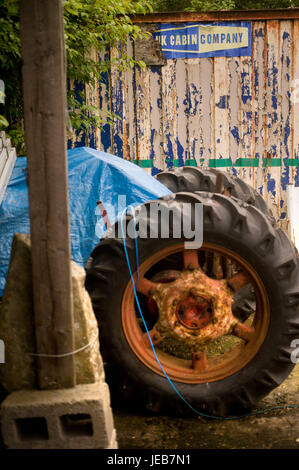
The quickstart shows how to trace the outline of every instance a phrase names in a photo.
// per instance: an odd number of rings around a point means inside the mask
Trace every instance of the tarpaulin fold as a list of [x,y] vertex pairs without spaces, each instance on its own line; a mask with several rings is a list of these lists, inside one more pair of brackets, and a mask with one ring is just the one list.
[[[171,193],[166,187],[136,165],[116,156],[100,151],[85,147],[80,147],[68,151],[68,176],[72,259],[81,266],[85,266],[91,252],[105,231],[105,226],[103,218],[96,201],[101,201],[107,213],[110,223],[113,224],[125,206],[139,204]],[[0,297],[3,293],[9,264],[12,239],[15,232],[30,234],[28,188],[27,157],[19,157],[17,160],[0,207]]]

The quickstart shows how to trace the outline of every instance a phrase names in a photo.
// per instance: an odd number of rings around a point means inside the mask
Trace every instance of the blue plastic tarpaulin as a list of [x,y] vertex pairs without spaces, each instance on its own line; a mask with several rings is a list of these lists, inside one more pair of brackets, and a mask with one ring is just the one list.
[[[70,210],[70,222],[72,259],[81,266],[85,266],[91,252],[105,231],[105,223],[96,201],[101,201],[107,213],[110,223],[113,224],[125,206],[139,204],[171,193],[167,188],[139,167],[119,157],[86,147],[80,147],[68,151],[68,175]],[[14,233],[30,233],[28,190],[27,179],[27,157],[18,157],[13,172],[0,208],[0,297],[3,293],[9,264],[12,240]]]

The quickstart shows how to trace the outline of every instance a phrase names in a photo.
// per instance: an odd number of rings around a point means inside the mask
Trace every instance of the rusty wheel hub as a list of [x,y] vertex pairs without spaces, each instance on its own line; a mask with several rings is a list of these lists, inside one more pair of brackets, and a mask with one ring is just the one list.
[[155,328],[161,335],[166,336],[166,335],[175,336],[194,349],[230,332],[238,322],[232,314],[231,306],[233,301],[233,292],[225,280],[214,280],[205,275],[202,270],[200,268],[190,271],[183,271],[178,279],[171,283],[163,284],[156,284],[156,290],[151,294],[158,307],[159,315]]
[[179,302],[176,310],[176,314],[179,322],[187,328],[193,329],[198,329],[207,326],[213,319],[213,308],[212,303],[202,296],[191,295],[187,297]]

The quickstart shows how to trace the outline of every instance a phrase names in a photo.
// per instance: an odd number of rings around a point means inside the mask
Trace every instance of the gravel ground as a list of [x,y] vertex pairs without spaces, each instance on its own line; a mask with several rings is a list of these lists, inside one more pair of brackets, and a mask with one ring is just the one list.
[[[188,418],[188,419],[163,416],[138,415],[122,410],[114,410],[114,418],[117,431],[119,447],[121,449],[299,449],[299,408],[297,409],[282,409],[255,416],[240,419],[233,421],[220,421],[204,419],[200,417]],[[285,382],[259,403],[256,411],[276,406],[299,404],[299,363]]]

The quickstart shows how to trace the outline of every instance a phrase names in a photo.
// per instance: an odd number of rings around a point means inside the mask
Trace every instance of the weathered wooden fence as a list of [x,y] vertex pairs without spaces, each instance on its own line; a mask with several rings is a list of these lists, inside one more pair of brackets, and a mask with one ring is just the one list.
[[[121,116],[113,126],[106,126],[102,131],[96,130],[87,136],[80,134],[70,141],[70,145],[88,145],[136,162],[154,174],[168,167],[185,165],[217,167],[237,174],[260,191],[273,208],[275,216],[281,219],[283,227],[287,225],[286,184],[299,184],[299,9],[274,12],[240,12],[204,14],[153,15],[136,19],[146,28],[164,22],[177,23],[243,20],[251,21],[252,39],[252,56],[234,57],[180,58],[166,60],[163,65],[154,65],[123,72],[114,69],[104,76],[96,91],[87,91],[88,100],[103,111],[108,110]],[[137,46],[129,42],[125,46],[133,57],[138,53]],[[110,50],[112,57],[120,51]],[[100,60],[106,60],[103,53]]]
[[2,200],[8,183],[13,169],[16,158],[16,152],[15,148],[11,146],[11,142],[9,138],[7,138],[3,130],[0,134],[0,205]]

